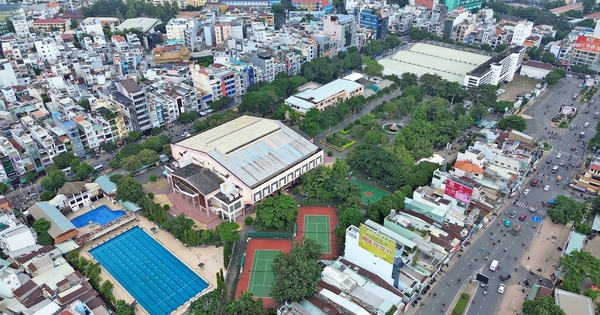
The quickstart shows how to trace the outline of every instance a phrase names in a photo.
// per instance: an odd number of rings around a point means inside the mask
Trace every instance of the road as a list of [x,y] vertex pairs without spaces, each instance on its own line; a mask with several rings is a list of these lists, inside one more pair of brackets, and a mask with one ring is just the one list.
[[[573,95],[579,92],[578,84],[582,82],[574,78],[568,78],[540,97],[523,112],[532,118],[528,121],[528,128],[525,133],[542,139],[552,145],[552,149],[544,153],[540,161],[535,166],[538,170],[525,179],[517,194],[506,200],[507,205],[499,210],[494,221],[477,233],[469,245],[451,259],[442,274],[436,277],[436,282],[430,291],[436,298],[429,295],[422,301],[424,305],[415,309],[414,314],[429,314],[441,312],[443,302],[446,313],[450,313],[457,297],[469,287],[475,302],[469,304],[465,314],[472,315],[505,314],[507,310],[498,310],[503,295],[497,292],[500,283],[513,285],[526,279],[532,284],[538,283],[538,276],[530,274],[529,270],[520,264],[524,254],[536,232],[546,221],[541,221],[546,217],[547,208],[541,206],[542,201],[547,201],[561,194],[570,195],[569,188],[557,183],[556,178],[559,174],[563,179],[572,179],[576,171],[575,167],[559,166],[556,173],[551,172],[552,166],[559,165],[561,158],[565,163],[582,164],[582,156],[591,154],[581,148],[586,146],[579,138],[580,131],[585,131],[584,141],[588,141],[595,133],[594,128],[597,122],[593,117],[596,110],[592,104],[589,114],[583,114],[588,105],[571,100]],[[581,110],[571,124],[580,127],[573,130],[555,127],[551,123],[551,119],[558,111],[561,104],[573,105]],[[486,295],[482,294],[486,289],[480,286],[473,292],[474,285],[466,285],[478,272],[489,277]],[[505,220],[510,220],[511,228],[516,223],[522,225],[522,230],[516,236],[506,232],[509,228],[504,226]],[[532,257],[526,262],[530,266],[542,265],[543,257]],[[489,269],[492,260],[498,260],[501,268],[495,272]],[[511,279],[504,281],[499,280],[500,274],[511,274]],[[541,182],[535,187],[531,187],[530,182],[536,177]],[[537,203],[538,209],[533,213],[527,208]],[[507,214],[515,210],[518,214],[513,218],[509,218]],[[517,220],[523,214],[527,215],[524,221]],[[588,129],[583,128],[585,122],[591,123]],[[556,138],[551,138],[548,132],[556,133]],[[551,279],[541,279],[548,286]],[[528,196],[523,195],[526,188],[530,190]],[[596,95],[595,101],[600,103],[600,98]],[[576,146],[575,151],[571,151],[572,146]]]

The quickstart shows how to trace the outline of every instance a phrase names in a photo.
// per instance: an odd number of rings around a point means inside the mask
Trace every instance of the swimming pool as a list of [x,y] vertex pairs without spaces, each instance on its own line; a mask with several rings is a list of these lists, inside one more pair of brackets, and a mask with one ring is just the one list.
[[76,228],[80,228],[89,224],[90,220],[98,224],[103,225],[115,220],[120,217],[126,214],[126,212],[122,210],[114,211],[110,210],[107,206],[102,205],[92,210],[71,220],[71,222]]
[[151,315],[163,315],[171,313],[193,297],[208,287],[208,283],[200,277],[157,242],[141,228],[136,227],[92,249],[90,253]]

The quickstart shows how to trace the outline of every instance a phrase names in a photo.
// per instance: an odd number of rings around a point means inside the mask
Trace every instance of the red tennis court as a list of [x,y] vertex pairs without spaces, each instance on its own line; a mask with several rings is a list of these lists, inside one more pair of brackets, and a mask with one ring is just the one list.
[[[337,238],[334,232],[338,222],[337,209],[333,207],[300,207],[297,222],[297,232],[296,236],[299,241],[306,237],[314,239],[318,242],[328,238],[330,243],[329,246],[324,246],[324,251],[329,247],[328,251],[323,253],[323,259],[336,259],[339,255],[339,246]],[[315,221],[315,217],[321,217],[323,216],[328,217],[328,225],[327,237],[319,236],[324,231],[318,224],[311,224],[311,221]],[[315,226],[319,227],[319,230],[314,230]],[[326,221],[318,220],[324,222]]]

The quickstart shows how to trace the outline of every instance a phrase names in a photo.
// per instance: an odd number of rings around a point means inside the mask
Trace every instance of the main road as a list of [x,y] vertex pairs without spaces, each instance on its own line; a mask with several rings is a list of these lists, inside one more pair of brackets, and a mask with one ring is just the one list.
[[[593,118],[595,112],[600,110],[593,106],[574,101],[572,95],[579,93],[581,81],[574,78],[566,78],[535,100],[524,112],[524,116],[529,116],[527,133],[550,144],[553,148],[545,152],[535,166],[535,171],[525,178],[517,194],[507,200],[493,221],[481,230],[470,240],[471,244],[455,254],[442,274],[436,277],[437,281],[423,301],[423,305],[414,310],[415,314],[427,314],[440,313],[443,306],[446,313],[450,313],[458,294],[466,291],[468,282],[474,282],[469,286],[473,301],[468,305],[466,315],[506,314],[506,310],[498,310],[502,295],[498,292],[499,284],[513,285],[526,279],[532,284],[538,283],[540,277],[529,272],[537,273],[534,267],[544,262],[544,257],[524,257],[531,270],[520,264],[526,249],[546,216],[547,208],[541,204],[561,194],[570,195],[569,188],[556,180],[559,175],[564,179],[573,179],[577,167],[569,166],[582,164],[582,158],[590,153],[585,151],[587,141],[594,135],[597,120]],[[572,105],[578,109],[578,114],[570,125],[575,129],[558,128],[550,122],[552,117],[558,113],[561,105]],[[478,281],[473,279],[478,272],[490,278],[485,288],[480,286]],[[522,225],[521,231],[516,236],[508,231],[516,224]],[[492,260],[499,261],[500,268],[494,272],[489,269]],[[500,281],[500,275],[511,275],[510,280]],[[531,187],[531,181],[536,178],[540,181],[536,187]],[[514,211],[518,214],[511,219],[507,214]],[[551,280],[542,278],[543,283],[550,286]],[[521,215],[527,215],[523,221],[518,220]],[[557,172],[550,171],[554,166],[558,166]],[[506,219],[510,221],[509,227],[504,226]],[[584,128],[585,122],[589,122],[589,128]],[[530,192],[526,197],[524,192],[527,188]],[[600,102],[600,98],[595,97],[596,104]],[[581,131],[585,132],[585,136],[580,138]],[[537,210],[529,210],[536,204]],[[560,167],[561,159],[565,165]],[[590,114],[584,114],[587,109]]]

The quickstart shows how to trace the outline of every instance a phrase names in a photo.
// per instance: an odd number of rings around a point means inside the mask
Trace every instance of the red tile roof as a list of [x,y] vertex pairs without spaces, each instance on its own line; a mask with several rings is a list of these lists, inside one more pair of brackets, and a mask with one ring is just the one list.
[[600,12],[597,12],[584,16],[584,19],[591,19],[595,20],[600,19]]
[[595,171],[600,171],[600,164],[594,163],[593,162],[590,166],[591,169]]
[[35,21],[34,20],[33,24],[64,24],[68,22],[68,20],[60,19],[39,19]]

